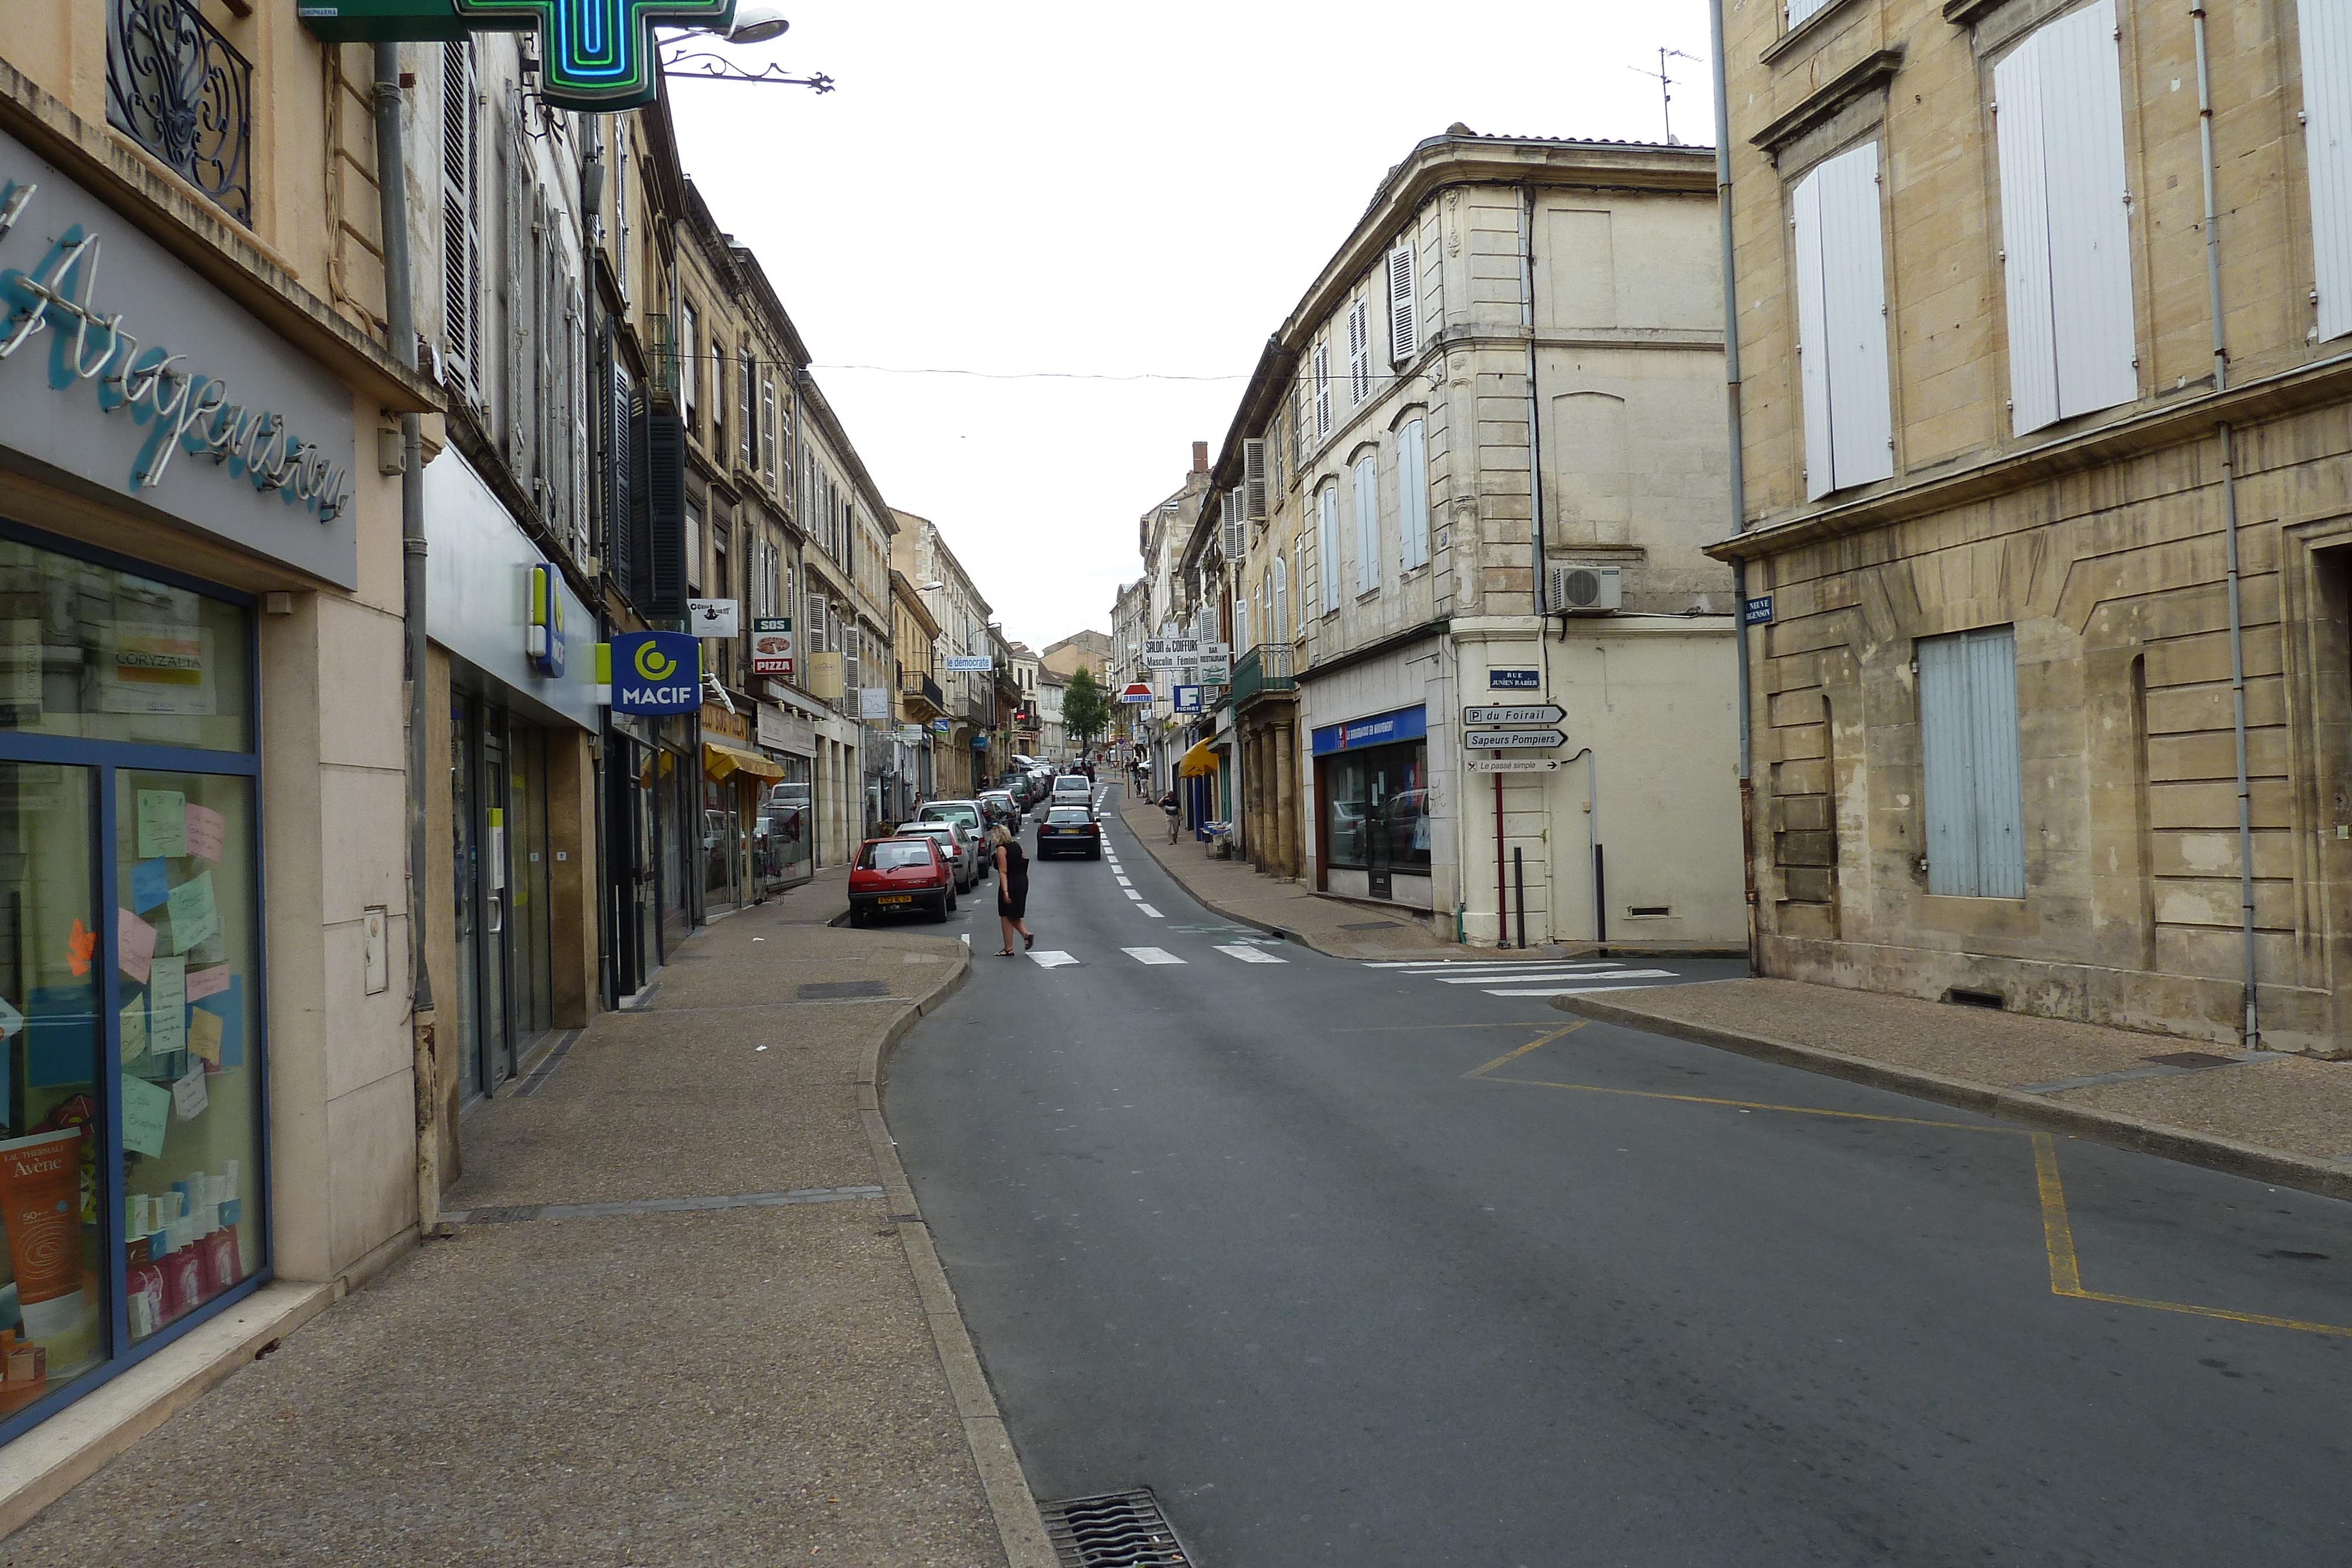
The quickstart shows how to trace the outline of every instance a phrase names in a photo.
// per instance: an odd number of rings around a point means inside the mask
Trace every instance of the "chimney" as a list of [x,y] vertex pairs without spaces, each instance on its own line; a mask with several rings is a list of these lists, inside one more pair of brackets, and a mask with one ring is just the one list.
[[1207,474],[1210,470],[1207,442],[1196,442],[1192,444],[1192,471],[1196,474]]

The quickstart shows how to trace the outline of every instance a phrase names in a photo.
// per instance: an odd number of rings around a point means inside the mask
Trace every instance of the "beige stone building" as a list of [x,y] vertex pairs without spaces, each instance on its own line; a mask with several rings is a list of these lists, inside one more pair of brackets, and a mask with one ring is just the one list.
[[[1419,917],[1443,936],[1494,944],[1608,937],[1669,947],[1741,939],[1731,576],[1706,557],[1728,498],[1712,160],[1697,149],[1478,136],[1459,125],[1412,148],[1269,342],[1233,423],[1211,486],[1211,515],[1238,586],[1231,603],[1241,843],[1259,869]],[[1547,706],[1561,710],[1544,745],[1490,741],[1502,725],[1465,711]],[[1497,757],[1528,771],[1482,772]]]
[[1761,963],[1766,973],[1983,1003],[2228,1043],[2339,1053],[2352,1046],[2352,670],[2347,670],[2352,267],[2345,221],[2352,206],[2352,42],[2338,5],[2277,4],[2209,27],[2202,12],[2116,0],[1841,0],[1725,12],[1744,488],[1738,537],[1717,547],[1770,620],[1751,632],[1748,704],[1754,750],[1753,871]]

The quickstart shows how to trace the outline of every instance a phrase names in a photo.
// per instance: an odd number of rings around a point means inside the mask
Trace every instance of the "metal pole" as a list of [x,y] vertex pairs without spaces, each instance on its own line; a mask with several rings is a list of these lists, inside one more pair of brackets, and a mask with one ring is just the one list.
[[1518,948],[1523,951],[1528,948],[1526,900],[1523,859],[1523,850],[1516,845],[1512,851],[1512,862],[1517,905],[1517,918]]
[[1597,949],[1600,957],[1608,956],[1605,919],[1605,873],[1603,846],[1596,842],[1592,847]]
[[[1504,819],[1503,778],[1499,771],[1494,775],[1497,888],[1497,947],[1507,948],[1510,946],[1506,918],[1507,905],[1505,859],[1506,838]],[[1494,755],[1498,758],[1502,755],[1498,749]]]

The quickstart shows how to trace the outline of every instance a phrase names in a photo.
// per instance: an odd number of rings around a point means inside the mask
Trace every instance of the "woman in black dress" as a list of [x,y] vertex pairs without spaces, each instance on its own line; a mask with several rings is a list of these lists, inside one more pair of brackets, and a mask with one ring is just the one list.
[[1018,840],[1002,824],[992,829],[990,835],[998,878],[998,907],[1004,945],[997,956],[1018,956],[1013,943],[1017,932],[1023,941],[1022,952],[1033,947],[1034,938],[1024,924],[1028,860]]

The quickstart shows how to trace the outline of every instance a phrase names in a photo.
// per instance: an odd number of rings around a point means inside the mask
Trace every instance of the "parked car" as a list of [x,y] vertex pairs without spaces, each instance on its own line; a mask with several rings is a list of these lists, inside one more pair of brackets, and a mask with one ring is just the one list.
[[1037,831],[1036,859],[1041,860],[1072,854],[1100,861],[1103,854],[1102,827],[1088,807],[1064,804],[1049,807]]
[[1012,830],[1019,830],[1023,813],[1022,808],[1008,790],[992,789],[981,792],[977,798],[986,820],[992,825],[1003,825]]
[[904,823],[897,830],[900,836],[925,836],[938,841],[956,872],[959,891],[968,891],[978,882],[983,871],[984,862],[980,839],[957,822],[934,820]]
[[1077,805],[1091,807],[1094,790],[1094,783],[1082,774],[1062,774],[1054,780],[1050,801],[1053,806]]
[[850,925],[862,927],[877,914],[911,913],[919,908],[928,912],[934,921],[944,921],[958,905],[954,872],[936,841],[928,836],[913,835],[865,841],[849,875]]

